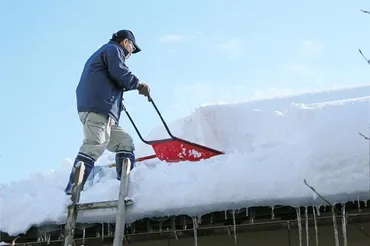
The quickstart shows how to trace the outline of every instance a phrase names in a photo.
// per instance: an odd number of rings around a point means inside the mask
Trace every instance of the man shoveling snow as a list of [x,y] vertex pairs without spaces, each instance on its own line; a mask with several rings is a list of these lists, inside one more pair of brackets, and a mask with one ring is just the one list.
[[132,32],[128,30],[121,30],[113,34],[109,42],[105,44],[92,54],[85,64],[76,92],[77,102],[77,108],[80,120],[83,126],[84,138],[83,142],[75,159],[65,193],[69,195],[71,194],[75,173],[75,166],[77,162],[82,161],[85,165],[85,171],[82,182],[82,188],[85,183],[96,161],[103,153],[107,149],[112,152],[116,153],[115,159],[116,165],[117,179],[120,180],[121,176],[123,161],[126,157],[130,159],[133,167],[135,163],[134,145],[133,140],[130,135],[121,128],[118,124],[123,107],[122,100],[124,91],[138,90],[139,94],[145,95],[150,102],[150,90],[148,85],[142,82],[133,74],[129,70],[125,62],[131,55],[140,52],[141,50],[136,43],[135,38]]

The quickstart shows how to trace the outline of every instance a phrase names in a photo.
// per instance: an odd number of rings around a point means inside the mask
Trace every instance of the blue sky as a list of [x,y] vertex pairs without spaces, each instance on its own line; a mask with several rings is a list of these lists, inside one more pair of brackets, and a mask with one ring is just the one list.
[[[77,1],[0,1],[0,21],[2,56],[0,63],[0,100],[2,118],[0,122],[0,183],[25,178],[31,173],[59,169],[64,158],[74,158],[82,141],[82,129],[76,111],[75,91],[82,68],[86,60],[96,49],[109,40],[112,33],[120,29],[129,29],[133,31],[142,50],[139,54],[132,56],[127,63],[133,73],[151,86],[152,94],[164,117],[169,121],[185,115],[200,104],[246,100],[268,96],[274,96],[303,91],[369,83],[369,68],[359,55],[358,48],[370,57],[370,16],[363,13],[359,9],[370,10],[369,1],[363,0],[346,1],[342,0],[305,0],[299,1],[285,0],[183,1],[151,1],[147,0],[125,1],[112,0],[108,1],[81,0]],[[128,92],[125,97],[125,103],[144,135],[159,122],[151,107],[143,97],[134,92]],[[139,144],[137,137],[124,114],[121,123]]]

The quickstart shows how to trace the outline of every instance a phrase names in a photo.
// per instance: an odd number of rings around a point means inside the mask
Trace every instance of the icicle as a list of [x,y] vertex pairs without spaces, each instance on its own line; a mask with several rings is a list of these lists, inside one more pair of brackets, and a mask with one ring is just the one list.
[[130,244],[129,243],[126,235],[124,235],[124,245]]
[[37,239],[37,242],[45,242],[47,246],[48,245],[50,244],[51,237],[51,233],[48,231],[44,232],[40,232],[39,231],[40,235]]
[[197,216],[197,220],[198,224],[201,224],[202,222],[202,216]]
[[224,214],[224,219],[227,220],[228,219],[227,215],[227,211],[225,209]]
[[290,222],[288,219],[287,223],[288,231],[288,239],[289,241],[288,240],[290,246],[291,244],[291,231]]
[[231,235],[231,231],[230,226],[227,226],[227,232],[230,237]]
[[176,223],[176,218],[175,216],[171,216],[171,229],[172,229],[176,240],[179,240],[177,232]]
[[184,218],[183,221],[183,229],[186,230],[187,229],[186,216],[182,217]]
[[84,227],[83,231],[82,242],[82,246],[86,243],[85,242],[86,230]]
[[147,230],[148,232],[152,233],[153,231],[151,224],[149,220],[146,220],[147,224],[146,222]]
[[112,236],[111,225],[109,222],[107,225],[107,230],[108,236]]
[[237,240],[236,227],[236,223],[235,210],[233,210],[232,213],[233,221],[233,225],[234,239],[235,245],[237,245]]
[[306,237],[306,245],[309,246],[309,237],[308,222],[308,207],[305,207],[305,221]]
[[249,210],[247,206],[246,211],[246,217],[250,216],[249,215]]
[[273,220],[275,217],[274,210],[274,206],[272,206],[271,209],[272,209],[271,212],[271,219]]
[[253,225],[254,221],[255,212],[253,208],[249,211],[249,215],[250,223],[252,223]]
[[162,226],[163,222],[161,221],[159,221],[159,232],[162,232]]
[[198,244],[197,229],[198,228],[197,217],[193,216],[195,217],[192,217],[193,225],[194,241],[194,245],[197,246]]
[[302,246],[302,226],[301,221],[300,208],[296,208],[297,216],[298,229],[299,235],[299,245]]
[[213,213],[211,213],[210,218],[210,223],[213,224],[214,223],[213,218],[214,214],[213,216]]
[[358,209],[359,213],[361,213],[361,207],[360,200],[359,196],[357,197]]
[[322,206],[318,206],[316,207],[317,215],[318,216],[320,216],[320,207]]
[[[313,208],[313,212],[314,224],[315,233],[316,245],[317,246],[319,245],[318,236],[318,230],[316,216],[315,208]],[[317,207],[316,206],[316,211],[318,211]]]
[[104,242],[104,223],[102,223],[102,239]]
[[64,238],[64,228],[65,227],[61,226],[59,228],[60,234],[59,232],[58,240],[63,240]]
[[[47,233],[47,235],[46,244],[49,245],[51,240],[51,233]],[[83,246],[83,245],[82,244],[82,246]]]
[[332,208],[332,212],[333,224],[334,230],[335,242],[335,246],[339,246],[338,230],[337,225],[335,214],[335,208],[334,206],[336,205],[333,205]]
[[347,223],[346,216],[345,203],[343,203],[342,206],[342,226],[343,242],[343,246],[347,246],[347,225],[346,225]]

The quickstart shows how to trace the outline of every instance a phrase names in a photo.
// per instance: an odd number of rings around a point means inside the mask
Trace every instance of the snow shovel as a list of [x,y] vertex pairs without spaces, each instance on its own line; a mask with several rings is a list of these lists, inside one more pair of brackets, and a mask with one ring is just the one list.
[[151,97],[151,102],[156,111],[160,118],[166,130],[170,137],[165,139],[161,139],[148,141],[143,138],[132,118],[126,109],[126,108],[123,104],[123,109],[127,115],[132,124],[136,131],[140,139],[145,143],[152,146],[155,153],[154,155],[145,156],[136,159],[136,161],[142,161],[150,159],[157,158],[162,161],[171,162],[191,161],[193,162],[198,161],[203,159],[207,159],[219,155],[224,154],[224,152],[214,149],[195,143],[176,137],[171,133],[167,124],[163,118],[152,98]]

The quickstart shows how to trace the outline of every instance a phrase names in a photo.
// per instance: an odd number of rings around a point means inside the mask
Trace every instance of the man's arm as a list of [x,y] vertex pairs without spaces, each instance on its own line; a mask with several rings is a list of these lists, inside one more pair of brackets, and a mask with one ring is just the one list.
[[108,46],[104,55],[104,59],[107,65],[109,74],[117,84],[117,85],[126,90],[132,90],[137,89],[139,84],[139,80],[135,75],[131,73],[125,63],[125,59],[123,55],[124,54],[121,54],[118,48],[113,45],[109,45],[111,46]]

